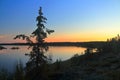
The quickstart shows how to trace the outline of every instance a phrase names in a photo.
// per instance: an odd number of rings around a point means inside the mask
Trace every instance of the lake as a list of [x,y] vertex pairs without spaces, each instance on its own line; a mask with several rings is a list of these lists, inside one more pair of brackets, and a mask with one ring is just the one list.
[[[15,68],[15,66],[20,60],[23,64],[24,67],[26,63],[29,59],[29,56],[25,56],[25,53],[28,53],[32,50],[27,48],[29,47],[27,46],[16,46],[20,48],[21,49],[16,49],[14,50],[10,49],[14,46],[3,46],[7,48],[7,49],[0,50],[0,66],[1,70],[2,68],[6,69],[10,72],[12,72]],[[49,49],[45,54],[45,55],[50,56],[48,55],[52,56],[53,61],[54,63],[57,59],[66,60],[70,58],[75,54],[79,54],[80,55],[84,54],[84,51],[86,48],[71,46],[57,46],[59,47],[55,46],[55,47],[50,46]]]

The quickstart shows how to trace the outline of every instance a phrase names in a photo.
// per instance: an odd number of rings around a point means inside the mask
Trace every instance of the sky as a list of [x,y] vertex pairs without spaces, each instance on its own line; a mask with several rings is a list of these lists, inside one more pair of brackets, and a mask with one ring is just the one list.
[[37,28],[36,23],[37,25],[36,18],[38,15],[38,11],[40,6],[42,7],[44,15],[48,20],[47,19],[47,24],[45,24],[47,28],[55,30],[55,31],[53,34],[49,35],[47,39],[45,40],[48,42],[74,42],[93,41],[106,41],[108,37],[109,38],[116,36],[118,34],[120,34],[120,0],[0,0],[0,43],[7,42],[7,43],[12,42],[23,42],[20,40],[13,40],[14,37],[18,34],[24,34],[29,35]]

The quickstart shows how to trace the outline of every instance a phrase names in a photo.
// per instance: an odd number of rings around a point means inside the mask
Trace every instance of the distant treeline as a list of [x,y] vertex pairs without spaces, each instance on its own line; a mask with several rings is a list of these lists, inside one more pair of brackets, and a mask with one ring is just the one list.
[[[45,43],[45,45],[52,46],[71,46],[84,47],[94,48],[99,47],[105,44],[107,42],[103,41],[96,41],[92,42],[49,42]],[[36,43],[31,44],[29,43],[0,43],[0,45],[36,45]]]

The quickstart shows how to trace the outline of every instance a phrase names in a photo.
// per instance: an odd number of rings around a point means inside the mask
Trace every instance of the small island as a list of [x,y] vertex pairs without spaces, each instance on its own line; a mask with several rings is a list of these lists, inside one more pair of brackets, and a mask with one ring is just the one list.
[[21,49],[18,47],[12,47],[11,49],[15,50],[16,49]]
[[6,47],[0,46],[0,50],[7,49]]

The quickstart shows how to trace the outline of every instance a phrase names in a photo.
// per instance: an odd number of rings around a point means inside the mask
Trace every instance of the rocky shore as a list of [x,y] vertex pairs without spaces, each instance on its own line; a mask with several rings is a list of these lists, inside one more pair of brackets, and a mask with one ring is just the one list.
[[118,53],[119,54],[109,53],[96,53],[92,54],[79,56],[75,56],[68,60],[64,62],[61,62],[61,64],[59,70],[55,72],[52,76],[54,76],[52,80],[120,80],[120,54]]

